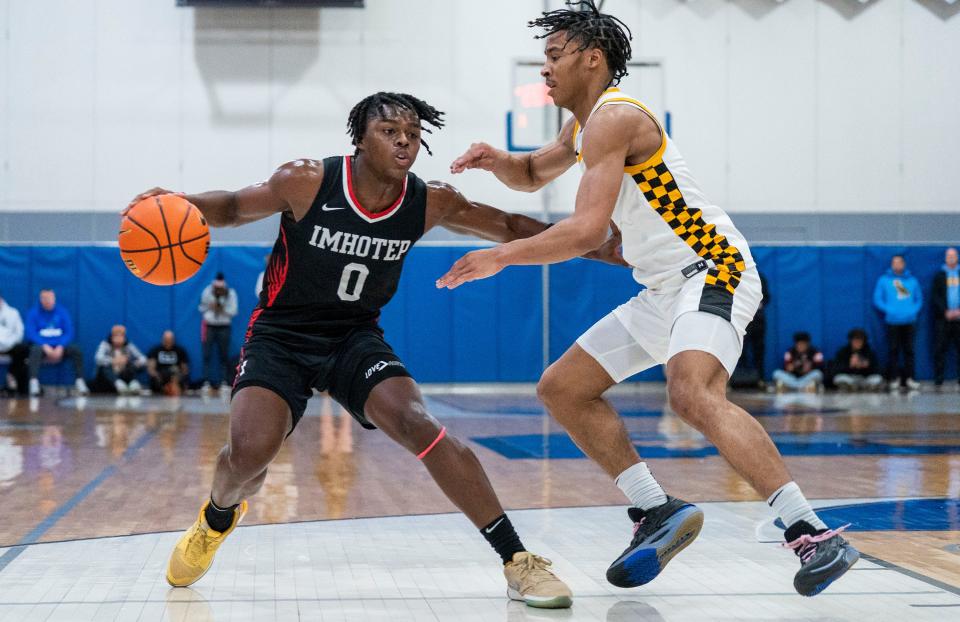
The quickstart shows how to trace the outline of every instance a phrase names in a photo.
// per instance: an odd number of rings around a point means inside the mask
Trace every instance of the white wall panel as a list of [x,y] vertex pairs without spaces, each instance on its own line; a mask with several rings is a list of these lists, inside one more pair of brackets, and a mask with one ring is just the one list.
[[[472,171],[453,177],[448,171],[450,162],[464,152],[471,143],[481,140],[499,147],[506,146],[505,115],[511,104],[511,73],[515,59],[543,59],[543,42],[533,38],[539,31],[527,27],[527,22],[540,14],[543,4],[540,0],[524,0],[508,3],[456,2],[451,26],[452,46],[435,53],[448,68],[452,93],[439,95],[442,106],[448,113],[449,126],[431,139],[437,148],[426,169],[432,177],[448,181],[463,191],[468,197],[512,211],[524,210],[539,211],[544,197],[511,191],[487,174]],[[424,61],[429,66],[437,60]]]
[[270,93],[272,79],[270,55],[282,33],[272,33],[270,12],[255,10],[240,10],[223,13],[210,9],[193,11],[193,27],[189,28],[181,66],[182,76],[183,188],[188,192],[212,189],[234,189],[265,179],[272,169],[270,149],[270,127],[272,116]]
[[902,83],[903,153],[902,203],[904,210],[960,211],[960,177],[957,173],[960,162],[960,48],[959,14],[948,21],[927,10],[905,11],[903,26],[903,79]]
[[[513,59],[542,57],[542,46],[525,24],[542,10],[543,0],[487,0],[479,2],[369,0],[363,10],[247,10],[177,9],[173,0],[0,1],[0,31],[10,34],[0,42],[0,143],[0,211],[47,210],[116,210],[131,194],[155,183],[187,190],[233,188],[265,178],[280,163],[298,157],[317,157],[351,150],[344,126],[352,104],[375,90],[403,90],[420,96],[447,113],[448,127],[428,138],[436,155],[417,162],[420,176],[451,180],[470,197],[513,210],[540,210],[540,197],[508,191],[488,175],[475,172],[451,178],[448,163],[475,139],[502,146]],[[960,117],[954,113],[960,97],[960,14],[913,0],[875,0],[864,7],[853,0],[696,0],[607,0],[605,7],[633,27],[635,58],[662,61],[667,107],[673,113],[674,137],[711,200],[735,212],[956,211],[960,181],[954,170],[960,158]],[[553,209],[571,209],[578,179],[574,172],[559,181],[551,193]]]
[[814,99],[817,110],[818,143],[816,188],[818,204],[823,211],[896,211],[900,209],[901,113],[902,100],[901,45],[902,12],[907,6],[917,7],[912,1],[889,0],[872,3],[852,18],[827,4],[818,4],[817,61],[818,83]]
[[751,13],[738,7],[728,8],[730,29],[729,37],[727,151],[730,189],[728,203],[741,211],[755,211],[767,213],[809,211],[815,204],[816,133],[815,128],[816,112],[809,99],[816,90],[816,4],[800,1],[771,7],[766,2],[767,13]]
[[173,188],[181,187],[180,169],[183,149],[180,121],[182,104],[181,65],[182,41],[187,14],[169,10],[165,3],[133,3],[123,0],[99,0],[96,4],[97,35],[95,39],[95,146],[93,197],[96,206],[120,210],[137,193],[157,185]]
[[10,92],[7,85],[9,72],[9,41],[10,31],[9,0],[0,0],[0,209],[6,203],[9,185],[9,148],[10,140],[8,132],[11,118],[8,107]]
[[[727,172],[728,134],[728,12],[730,7],[722,0],[706,0],[689,3],[680,3],[669,0],[651,0],[640,3],[639,28],[634,28],[637,57],[663,59],[666,79],[666,103],[673,115],[673,137],[707,196],[719,205],[729,205],[729,192]],[[643,100],[643,93],[636,96]]]
[[11,21],[7,65],[9,72],[6,82],[8,109],[8,155],[10,162],[6,209],[94,209],[92,197],[95,144],[94,120],[96,13],[89,3],[64,0],[50,0],[46,2],[10,2],[8,12]]

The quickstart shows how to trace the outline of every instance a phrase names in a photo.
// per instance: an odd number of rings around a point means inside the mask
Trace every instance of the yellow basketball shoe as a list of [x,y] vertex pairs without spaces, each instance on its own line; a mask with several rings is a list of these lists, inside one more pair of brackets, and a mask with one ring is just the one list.
[[181,536],[171,555],[166,576],[168,583],[175,587],[185,587],[194,583],[204,576],[212,564],[216,551],[226,538],[242,520],[248,509],[247,501],[242,501],[236,510],[234,520],[228,529],[221,533],[210,528],[205,519],[205,510],[210,501],[208,500],[201,509],[197,521]]
[[513,600],[524,601],[528,606],[540,608],[569,608],[572,604],[572,592],[550,569],[552,561],[525,551],[515,553],[512,560],[504,566],[504,573],[508,583],[508,597]]

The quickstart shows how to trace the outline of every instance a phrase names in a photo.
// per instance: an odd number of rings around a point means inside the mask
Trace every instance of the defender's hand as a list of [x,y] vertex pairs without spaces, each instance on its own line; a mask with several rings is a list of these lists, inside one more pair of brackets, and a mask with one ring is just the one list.
[[144,199],[155,196],[170,194],[181,196],[185,196],[185,193],[181,192],[176,192],[157,187],[155,187],[136,196],[121,213],[121,216],[125,215],[132,207]]
[[600,247],[586,257],[598,260],[610,264],[622,266],[630,266],[623,257],[622,248],[622,235],[620,230],[612,220],[610,224],[611,230],[611,235]]
[[465,170],[478,168],[483,170],[492,171],[495,166],[500,155],[500,151],[486,143],[473,143],[465,153],[453,161],[450,167],[451,174],[459,174]]
[[505,267],[500,260],[500,248],[490,248],[471,252],[460,258],[443,277],[437,280],[436,284],[437,288],[444,288],[453,289],[464,283],[489,277],[495,275]]

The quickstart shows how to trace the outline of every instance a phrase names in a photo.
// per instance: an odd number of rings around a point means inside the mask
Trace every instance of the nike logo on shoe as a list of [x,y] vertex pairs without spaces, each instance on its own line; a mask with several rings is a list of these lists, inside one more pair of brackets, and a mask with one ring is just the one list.
[[505,520],[505,518],[502,518],[488,528],[484,528],[484,532],[488,534],[493,532],[497,527],[497,526]]
[[325,204],[321,207],[322,211],[334,211],[338,210],[347,209],[344,207],[331,207],[326,204]]

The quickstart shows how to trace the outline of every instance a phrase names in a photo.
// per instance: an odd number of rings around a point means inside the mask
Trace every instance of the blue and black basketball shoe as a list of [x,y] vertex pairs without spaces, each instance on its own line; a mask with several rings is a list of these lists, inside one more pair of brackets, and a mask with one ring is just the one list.
[[636,587],[652,581],[675,555],[692,543],[702,529],[704,514],[699,508],[682,500],[667,496],[667,503],[645,511],[634,507],[628,508],[628,515],[635,523],[633,537],[629,547],[622,554],[607,570],[607,581],[618,587]]

